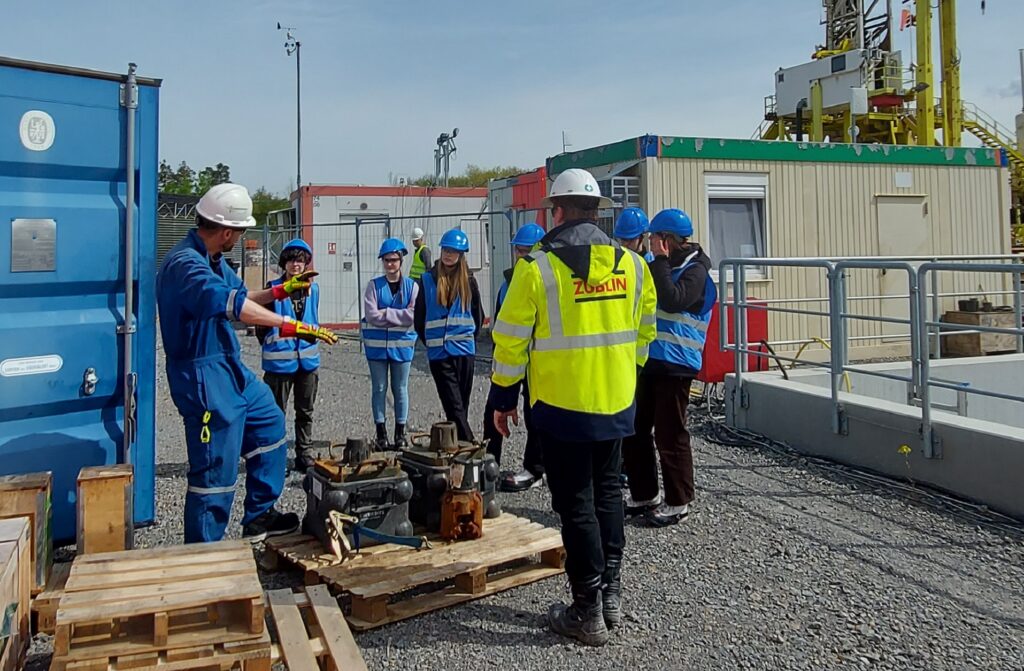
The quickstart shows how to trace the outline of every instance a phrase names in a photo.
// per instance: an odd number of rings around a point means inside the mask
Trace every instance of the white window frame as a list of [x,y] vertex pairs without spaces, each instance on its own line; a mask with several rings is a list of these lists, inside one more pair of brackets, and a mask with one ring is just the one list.
[[[708,245],[708,253],[712,256],[714,264],[711,275],[717,282],[719,278],[718,264],[722,259],[711,246],[712,235],[711,230],[710,201],[715,198],[759,199],[763,201],[763,222],[764,256],[769,258],[771,246],[769,212],[769,175],[765,173],[704,173],[704,219],[707,223]],[[745,272],[747,280],[770,280],[769,267],[748,267]],[[726,279],[731,280],[731,274]]]

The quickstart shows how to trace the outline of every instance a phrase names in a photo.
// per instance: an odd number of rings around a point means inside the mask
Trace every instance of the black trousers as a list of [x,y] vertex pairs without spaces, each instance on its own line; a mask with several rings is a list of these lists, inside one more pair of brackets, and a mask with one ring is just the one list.
[[547,481],[554,510],[561,518],[561,532],[566,553],[566,572],[572,585],[585,584],[604,574],[607,561],[621,559],[625,544],[624,523],[624,506],[619,479],[621,467],[621,440],[593,442],[572,442],[543,431],[540,436]]
[[300,371],[291,374],[265,373],[264,380],[270,388],[278,406],[286,413],[289,399],[294,386],[295,434],[295,451],[297,455],[308,449],[312,446],[312,433],[313,411],[318,389],[318,371]]
[[453,356],[445,359],[428,361],[430,369],[447,420],[456,424],[459,441],[471,441],[475,439],[468,420],[468,412],[473,383],[474,374],[475,356]]
[[[523,395],[524,401],[522,415],[522,421],[527,433],[527,438],[524,452],[523,467],[535,476],[539,477],[545,473],[542,454],[540,439],[533,429],[528,386],[524,381],[523,388]],[[489,403],[485,406],[483,432],[484,438],[488,440],[488,452],[494,456],[500,466],[501,458],[504,437],[498,432],[494,425],[494,407]]]
[[658,496],[658,466],[660,462],[666,505],[679,506],[692,502],[695,494],[693,459],[690,435],[685,424],[692,378],[642,374],[638,377],[634,436],[625,439],[623,447],[624,468],[629,480],[630,494],[634,501],[648,501]]

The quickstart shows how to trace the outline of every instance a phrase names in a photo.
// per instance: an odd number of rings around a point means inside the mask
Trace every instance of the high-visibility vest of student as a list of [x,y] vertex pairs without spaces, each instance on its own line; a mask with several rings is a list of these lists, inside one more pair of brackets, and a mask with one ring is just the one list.
[[[650,346],[650,357],[698,371],[702,368],[702,355],[712,314],[712,309],[717,299],[717,287],[709,275],[705,283],[703,304],[696,313],[687,312],[671,313],[658,308],[656,315],[657,336]],[[672,280],[677,283],[688,267],[700,262],[695,260],[698,252],[694,252],[672,271]]]
[[[416,335],[413,325],[406,327],[379,327],[371,325],[364,318],[362,324],[362,336],[365,353],[368,360],[390,360],[400,362],[408,362],[413,360],[415,347]],[[403,278],[397,295],[393,294],[385,275],[373,279],[378,307],[382,309],[391,308],[401,310],[409,307],[415,283],[411,278]]]
[[421,278],[426,309],[424,333],[429,360],[442,360],[452,356],[466,356],[475,354],[475,332],[476,326],[470,306],[463,306],[461,297],[457,296],[449,309],[438,302],[436,281],[431,273],[427,272]]
[[425,244],[414,249],[413,258],[410,268],[409,277],[414,280],[420,279],[426,271],[427,269],[421,255],[426,248]]
[[[304,371],[318,370],[320,363],[319,348],[317,342],[309,342],[296,338],[280,338],[279,328],[274,327],[264,339],[262,350],[262,369],[269,373],[289,374],[298,372],[300,368]],[[319,285],[313,282],[306,298],[302,321],[315,327],[319,325],[318,315]],[[273,308],[277,314],[294,319],[298,319],[294,312],[291,298],[274,301]],[[271,286],[280,284],[284,281],[280,278],[270,282]]]
[[589,246],[589,268],[585,279],[578,276],[552,251],[535,252],[517,265],[492,333],[495,344],[491,381],[506,388],[520,382],[528,372],[531,404],[543,403],[561,409],[590,414],[614,415],[630,409],[634,401],[637,366],[646,362],[648,345],[655,336],[656,294],[648,266],[636,253],[604,243]]

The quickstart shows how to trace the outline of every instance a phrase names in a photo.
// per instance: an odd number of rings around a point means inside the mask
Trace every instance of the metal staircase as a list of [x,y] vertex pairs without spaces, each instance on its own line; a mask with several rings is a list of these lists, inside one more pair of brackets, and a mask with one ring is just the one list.
[[995,149],[1000,149],[1006,154],[1016,186],[1024,184],[1024,153],[1019,152],[1013,133],[996,120],[973,104],[965,102],[963,106],[963,123],[964,129],[974,135],[987,147]]

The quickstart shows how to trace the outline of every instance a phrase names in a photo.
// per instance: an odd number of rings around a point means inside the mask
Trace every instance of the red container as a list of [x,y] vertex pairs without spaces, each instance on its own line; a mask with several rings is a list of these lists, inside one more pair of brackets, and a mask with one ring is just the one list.
[[[705,383],[722,383],[727,374],[734,372],[735,351],[721,351],[720,346],[719,306],[715,303],[703,353],[703,365],[697,379]],[[768,343],[768,311],[760,309],[746,309],[748,350],[763,351],[767,354],[767,348],[760,343]],[[748,371],[767,371],[769,361],[767,356],[759,356],[751,354],[748,358]],[[733,341],[735,308],[728,306],[728,323],[727,342]],[[750,298],[748,304],[766,306],[766,304]]]
[[517,210],[535,210],[535,222],[546,230],[546,212],[539,203],[546,195],[547,186],[546,169],[542,167],[531,172],[518,175],[515,182],[512,186],[512,197],[511,208]]

